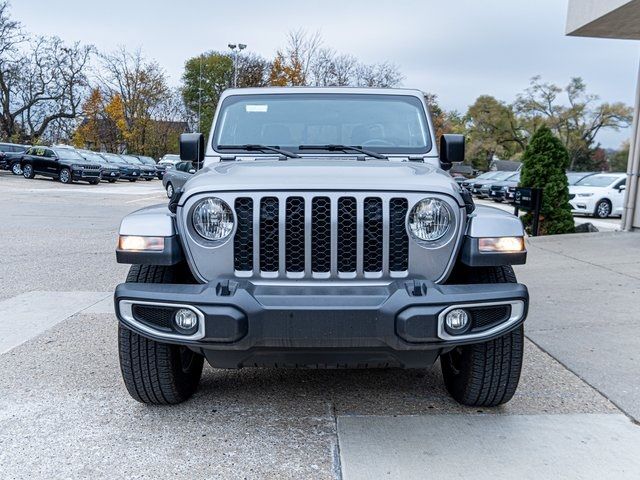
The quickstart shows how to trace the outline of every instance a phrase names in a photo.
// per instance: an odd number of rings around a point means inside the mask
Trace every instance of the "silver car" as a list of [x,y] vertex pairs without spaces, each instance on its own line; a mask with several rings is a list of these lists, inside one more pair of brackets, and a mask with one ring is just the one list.
[[[116,254],[118,262],[131,264],[127,282],[118,285],[115,292],[121,371],[131,397],[146,404],[174,404],[187,400],[197,389],[205,359],[216,368],[269,367],[314,368],[428,368],[439,358],[446,389],[461,404],[486,407],[507,403],[516,391],[523,359],[524,325],[528,307],[527,287],[517,282],[511,265],[526,262],[523,224],[513,215],[491,207],[474,205],[470,193],[456,184],[448,172],[453,163],[464,160],[464,136],[443,134],[438,148],[425,96],[416,90],[340,88],[229,89],[221,96],[207,143],[201,134],[181,135],[181,159],[205,167],[185,180],[168,203],[133,212],[122,220]],[[175,170],[190,175],[188,166]]]
[[196,172],[192,162],[186,161],[182,161],[175,164],[174,168],[165,171],[162,180],[163,185],[166,189],[167,197],[171,198],[176,190],[182,189],[184,185]]

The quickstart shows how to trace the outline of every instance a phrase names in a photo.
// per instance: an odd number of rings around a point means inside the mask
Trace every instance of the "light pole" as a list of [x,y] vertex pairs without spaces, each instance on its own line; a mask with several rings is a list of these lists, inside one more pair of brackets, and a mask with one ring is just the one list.
[[238,54],[248,46],[245,44],[231,44],[231,43],[227,46],[231,49],[233,57],[233,88],[237,87],[237,62]]
[[202,91],[202,70],[203,54],[200,55],[199,70],[199,74],[198,97],[198,132],[201,132],[201,113]]

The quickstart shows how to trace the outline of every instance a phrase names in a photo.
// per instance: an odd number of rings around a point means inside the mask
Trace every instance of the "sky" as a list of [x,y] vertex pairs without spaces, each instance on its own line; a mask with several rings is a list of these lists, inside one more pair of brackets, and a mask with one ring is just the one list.
[[[141,48],[145,56],[160,62],[174,85],[179,85],[185,60],[208,50],[226,50],[228,43],[246,43],[249,50],[271,59],[278,48],[284,45],[288,31],[299,29],[321,33],[325,45],[343,53],[350,53],[368,64],[387,61],[397,64],[404,76],[402,86],[437,94],[442,108],[463,112],[483,93],[511,103],[528,85],[531,77],[541,75],[544,80],[565,86],[573,76],[584,78],[590,92],[599,95],[603,101],[633,103],[640,56],[640,43],[632,41],[568,37],[564,35],[568,0],[397,0],[393,1],[329,0],[302,0],[221,2],[216,0],[11,0],[13,17],[21,21],[28,31],[39,34],[56,35],[66,40],[92,44],[102,51],[111,51],[121,45],[131,49]],[[620,132],[603,132],[597,139],[604,147],[615,148],[628,137],[630,128]]]

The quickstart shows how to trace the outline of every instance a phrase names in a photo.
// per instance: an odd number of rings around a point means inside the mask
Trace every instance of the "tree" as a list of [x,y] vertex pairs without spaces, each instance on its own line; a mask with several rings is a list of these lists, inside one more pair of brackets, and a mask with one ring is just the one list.
[[[182,78],[183,84],[181,91],[182,97],[188,113],[196,122],[200,113],[199,131],[208,135],[219,99],[223,91],[232,85],[234,64],[233,58],[230,54],[213,51],[188,59],[185,63],[185,67]],[[255,54],[238,54],[237,61],[237,87],[259,87],[267,84],[270,65],[263,57]]]
[[468,155],[475,167],[486,171],[495,156],[506,159],[510,159],[523,152],[526,145],[526,136],[511,106],[497,100],[493,97],[488,95],[482,95],[469,107],[467,115]]
[[[551,83],[543,83],[538,75],[531,80],[530,87],[519,96],[513,107],[530,133],[542,125],[547,125],[569,151],[571,170],[596,170],[596,160],[592,157],[596,148],[595,138],[602,129],[610,129],[617,131],[630,125],[632,118],[632,109],[621,103],[599,103],[597,95],[587,93],[586,85],[580,77],[572,78],[567,86],[563,88]],[[561,104],[561,97],[564,93],[567,102]]]
[[75,121],[88,90],[86,69],[94,51],[92,46],[84,46],[78,43],[68,45],[56,37],[43,37],[33,38],[24,32],[20,24],[9,17],[8,2],[0,0],[0,137],[7,138],[22,142],[35,142],[46,136],[50,127],[56,126],[58,131],[63,131],[67,121]]
[[440,137],[446,133],[464,133],[465,131],[464,119],[457,111],[446,111],[442,109],[437,100],[437,95],[429,93],[425,93],[425,100],[430,111],[435,132],[436,141],[439,145]]
[[630,146],[630,142],[627,140],[621,145],[619,149],[611,154],[608,159],[609,163],[609,170],[613,172],[627,172],[629,154]]
[[350,86],[373,87],[394,87],[401,83],[403,77],[396,65],[388,62],[373,64],[366,64],[358,62],[352,55],[339,53],[332,49],[323,46],[323,40],[319,33],[309,34],[303,30],[296,30],[289,33],[286,47],[278,50],[272,63],[268,83],[273,86]]
[[103,72],[101,77],[106,91],[106,96],[112,100],[117,97],[117,102],[121,103],[123,124],[119,126],[127,151],[143,154],[150,154],[146,146],[153,142],[150,137],[154,114],[160,106],[171,93],[167,81],[166,75],[157,62],[146,60],[139,49],[132,53],[122,48],[111,54],[102,55]]
[[[568,183],[566,172],[570,162],[567,150],[561,141],[555,137],[549,127],[543,125],[533,135],[522,157],[522,164],[520,186],[542,188],[543,194],[539,232],[543,235],[570,233],[575,231],[573,218],[569,201]],[[533,219],[531,214],[527,214],[522,219],[526,227],[530,230]]]

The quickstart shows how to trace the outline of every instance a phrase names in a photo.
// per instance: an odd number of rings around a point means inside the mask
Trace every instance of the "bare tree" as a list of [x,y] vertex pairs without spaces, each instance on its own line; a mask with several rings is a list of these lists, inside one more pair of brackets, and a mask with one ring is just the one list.
[[355,85],[363,87],[380,87],[385,88],[394,87],[400,84],[403,80],[403,76],[396,65],[386,62],[382,63],[376,64],[359,64],[356,69],[356,78]]
[[67,45],[56,37],[40,37],[32,40],[22,29],[20,24],[9,17],[7,1],[0,1],[0,136],[21,141],[35,142],[44,135],[47,130],[53,123],[76,118],[87,90],[86,67],[93,53],[93,47],[83,46],[78,43]]

